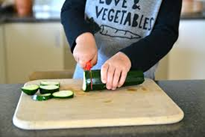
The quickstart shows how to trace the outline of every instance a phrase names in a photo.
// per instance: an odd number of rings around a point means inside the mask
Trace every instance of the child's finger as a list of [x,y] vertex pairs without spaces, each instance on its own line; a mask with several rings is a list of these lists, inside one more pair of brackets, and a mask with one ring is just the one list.
[[121,76],[119,82],[118,87],[121,87],[124,83],[126,79],[127,75],[127,73],[124,69],[121,74]]
[[121,70],[120,69],[116,69],[114,75],[112,86],[112,90],[115,90],[118,86],[120,78]]
[[101,81],[104,83],[108,82],[107,81],[107,73],[109,66],[106,62],[102,67],[101,70]]
[[111,67],[109,66],[107,74],[107,80],[106,85],[107,89],[112,89],[113,83],[113,79],[115,71],[115,67]]

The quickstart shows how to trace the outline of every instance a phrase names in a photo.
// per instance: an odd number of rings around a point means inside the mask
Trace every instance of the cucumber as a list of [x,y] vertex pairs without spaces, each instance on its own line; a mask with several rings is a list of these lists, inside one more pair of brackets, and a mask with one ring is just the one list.
[[53,85],[49,85],[45,86],[40,86],[40,93],[43,94],[51,93],[51,94],[55,92],[59,91],[59,86]]
[[33,95],[39,90],[39,86],[37,85],[33,85],[35,84],[31,85],[26,85],[21,88],[22,91],[28,95]]
[[40,84],[40,86],[46,86],[51,85],[55,85],[60,87],[60,82],[54,81],[41,81]]
[[60,99],[67,98],[73,98],[74,96],[74,95],[73,91],[69,90],[61,90],[61,91],[53,93],[52,96],[55,98],[62,98]]
[[[90,71],[85,71],[84,70],[83,85],[82,87],[83,91],[88,92],[88,91],[97,90],[102,90],[106,89],[106,85],[103,83],[102,83],[101,79],[101,75],[100,70],[93,70],[91,71],[92,73],[92,90],[91,89],[91,84]],[[141,84],[144,82],[144,76],[143,71],[133,70],[132,70],[128,72],[127,77],[123,86],[129,86]]]
[[36,94],[32,96],[33,100],[38,101],[44,101],[52,98],[52,94],[50,93],[46,93],[48,94]]

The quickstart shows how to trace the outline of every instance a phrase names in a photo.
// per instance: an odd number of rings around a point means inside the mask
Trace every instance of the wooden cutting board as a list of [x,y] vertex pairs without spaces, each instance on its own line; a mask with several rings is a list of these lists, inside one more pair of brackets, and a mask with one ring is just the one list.
[[[14,125],[20,128],[25,129],[48,129],[71,128],[103,127],[114,126],[146,125],[167,124],[174,123],[178,122],[183,119],[184,113],[154,81],[150,79],[146,79],[144,83],[140,85],[121,88],[115,91],[110,91],[106,90],[102,91],[85,92],[81,90],[82,82],[81,80],[66,79],[60,80],[49,80],[52,81],[59,81],[61,85],[61,89],[70,89],[74,91],[75,97],[71,99],[52,99],[45,101],[36,101],[32,100],[31,96],[26,95],[22,91],[15,113],[13,117],[13,121]],[[36,81],[32,81],[25,84],[39,84],[41,80]]]

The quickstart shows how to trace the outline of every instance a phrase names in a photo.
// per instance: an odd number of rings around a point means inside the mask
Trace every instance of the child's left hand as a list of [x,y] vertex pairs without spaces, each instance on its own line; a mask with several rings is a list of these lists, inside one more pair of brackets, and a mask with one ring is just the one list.
[[124,83],[126,79],[128,71],[130,70],[131,66],[131,62],[129,58],[124,53],[120,52],[119,52],[113,56],[108,60],[104,63],[101,69],[101,79],[103,83],[107,83],[106,84],[107,89],[115,90],[117,87],[121,87]]

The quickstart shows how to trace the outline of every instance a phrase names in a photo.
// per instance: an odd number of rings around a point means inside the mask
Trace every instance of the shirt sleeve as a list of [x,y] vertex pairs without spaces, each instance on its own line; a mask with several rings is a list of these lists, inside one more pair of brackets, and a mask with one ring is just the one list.
[[132,65],[131,69],[139,69],[145,72],[149,69],[164,57],[171,49],[176,41],[178,37],[178,32],[180,17],[181,12],[182,0],[163,0],[162,3],[155,25],[150,35],[127,47],[121,50],[121,52],[125,53],[129,58],[131,61]]
[[93,35],[93,32],[89,25],[85,20],[85,16],[84,11],[85,13],[85,8],[86,0],[66,0],[63,5],[62,9],[61,10],[61,22],[64,28],[65,33],[68,41],[71,48],[72,53],[76,44],[75,41],[77,37],[83,33],[88,32],[92,33]]

